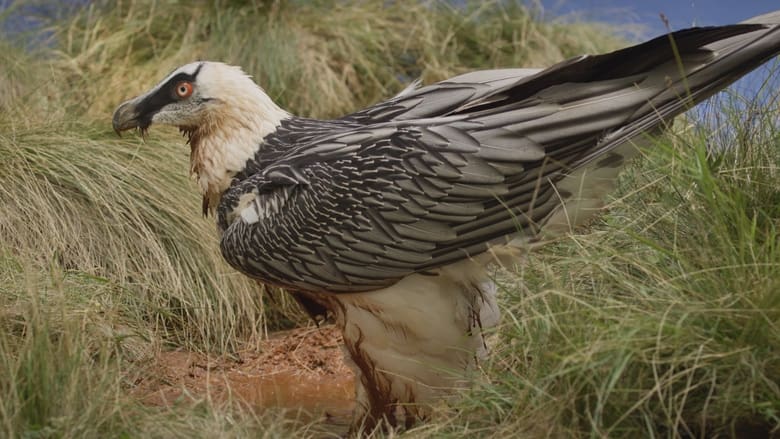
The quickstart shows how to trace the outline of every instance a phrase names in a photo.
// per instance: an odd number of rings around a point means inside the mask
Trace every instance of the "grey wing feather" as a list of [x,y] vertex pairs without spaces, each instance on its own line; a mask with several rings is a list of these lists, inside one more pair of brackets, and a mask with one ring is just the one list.
[[776,26],[738,25],[719,28],[686,30],[674,34],[680,56],[677,61],[666,37],[606,55],[575,58],[542,72],[498,70],[468,74],[431,86],[407,90],[391,100],[329,124],[319,136],[289,147],[289,137],[269,137],[266,142],[288,145],[287,151],[264,169],[235,184],[224,197],[220,209],[223,253],[232,266],[264,281],[306,291],[364,291],[384,287],[409,274],[431,269],[486,250],[488,246],[519,232],[533,235],[561,203],[554,185],[572,171],[599,157],[612,167],[611,150],[637,136],[651,130],[750,71],[780,50],[780,35]]
[[342,120],[367,124],[391,121],[418,119],[439,116],[442,111],[460,108],[472,102],[481,101],[489,96],[495,96],[497,90],[539,73],[542,69],[494,69],[466,73],[429,86],[420,87],[420,80],[415,81],[391,99],[360,111],[343,117]]

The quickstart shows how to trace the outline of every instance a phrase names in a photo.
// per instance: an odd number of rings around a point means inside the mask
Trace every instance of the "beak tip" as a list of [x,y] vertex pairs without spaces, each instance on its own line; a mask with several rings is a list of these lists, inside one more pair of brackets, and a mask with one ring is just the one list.
[[121,104],[115,111],[112,118],[112,127],[115,133],[121,138],[121,132],[134,127],[138,125],[137,117],[134,110],[134,107],[130,100]]

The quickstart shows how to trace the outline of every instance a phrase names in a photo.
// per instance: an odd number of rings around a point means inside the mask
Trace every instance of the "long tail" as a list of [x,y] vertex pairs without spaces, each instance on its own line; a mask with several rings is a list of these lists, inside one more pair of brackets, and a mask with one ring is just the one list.
[[[475,132],[477,138],[488,143],[491,137],[531,137],[536,143],[546,145],[567,139],[579,139],[598,132],[606,133],[596,146],[575,161],[567,161],[570,168],[577,168],[641,133],[646,132],[706,99],[756,68],[778,53],[780,49],[780,10],[735,25],[686,29],[656,38],[645,43],[602,55],[577,57],[530,76],[525,77],[481,100],[469,102],[452,114],[471,114],[470,120],[477,120],[482,124]],[[534,112],[543,117],[529,117],[529,109],[534,104]],[[549,113],[544,115],[543,107],[548,107]]]

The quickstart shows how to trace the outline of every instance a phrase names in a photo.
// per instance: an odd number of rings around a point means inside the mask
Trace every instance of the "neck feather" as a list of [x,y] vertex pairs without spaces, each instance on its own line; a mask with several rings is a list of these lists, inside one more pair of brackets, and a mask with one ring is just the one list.
[[256,84],[252,90],[243,90],[241,94],[213,103],[212,107],[199,126],[184,130],[189,133],[191,171],[197,181],[203,196],[203,208],[204,214],[217,207],[222,194],[229,186],[233,177],[245,168],[247,161],[253,158],[260,148],[265,137],[274,131],[289,114],[277,106]]

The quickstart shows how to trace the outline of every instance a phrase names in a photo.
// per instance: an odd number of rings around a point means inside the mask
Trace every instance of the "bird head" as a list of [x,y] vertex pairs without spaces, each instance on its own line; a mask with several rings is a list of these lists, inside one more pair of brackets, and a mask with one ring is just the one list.
[[289,114],[278,107],[253,80],[238,67],[216,62],[195,62],[179,67],[150,90],[119,105],[113,115],[113,128],[117,133],[136,128],[144,135],[152,124],[163,124],[177,127],[187,135],[191,150],[191,171],[197,179],[204,197],[204,206],[215,206],[224,190],[228,187],[233,176],[245,168],[248,160],[252,159],[261,147],[265,136],[273,132],[276,128]]
[[[204,71],[204,63],[192,63],[178,68],[155,87],[146,93],[122,103],[115,111],[113,117],[113,127],[117,134],[130,129],[138,128],[144,134],[153,123],[173,125],[190,132],[202,122],[209,109],[213,104],[213,98],[210,97],[206,79],[208,68]],[[202,71],[204,75],[199,78]]]

